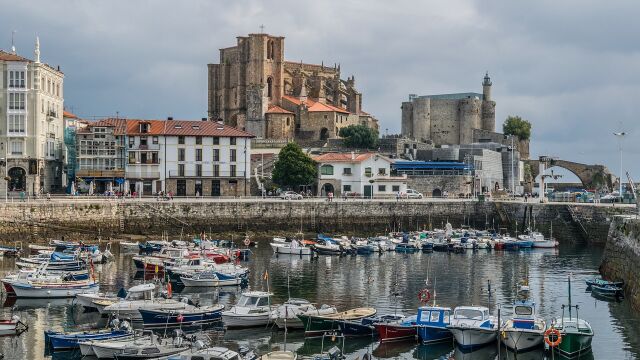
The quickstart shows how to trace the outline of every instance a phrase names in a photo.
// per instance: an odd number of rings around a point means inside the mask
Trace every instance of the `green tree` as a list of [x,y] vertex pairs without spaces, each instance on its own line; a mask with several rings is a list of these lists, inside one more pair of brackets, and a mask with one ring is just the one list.
[[316,163],[307,155],[303,152],[299,145],[295,143],[289,143],[281,150],[276,161],[272,175],[272,181],[284,188],[291,188],[300,185],[307,185],[313,183],[317,177],[317,170]]
[[508,116],[503,125],[503,133],[506,135],[513,135],[517,136],[521,140],[529,140],[531,135],[531,123],[528,121],[523,119],[519,116]]
[[349,147],[358,148],[372,148],[376,146],[378,141],[378,130],[370,128],[364,125],[350,125],[340,129],[339,136],[343,138],[345,146]]

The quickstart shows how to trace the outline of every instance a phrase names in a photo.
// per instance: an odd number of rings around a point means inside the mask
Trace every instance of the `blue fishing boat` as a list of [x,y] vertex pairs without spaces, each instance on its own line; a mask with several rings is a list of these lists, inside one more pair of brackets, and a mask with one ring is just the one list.
[[79,349],[79,342],[91,340],[112,340],[129,338],[133,336],[133,331],[130,325],[127,321],[120,322],[120,321],[116,319],[112,322],[113,328],[111,329],[85,332],[62,333],[49,330],[44,332],[45,338],[45,344],[53,351],[66,351],[75,349]]
[[175,327],[189,327],[210,325],[221,322],[221,313],[225,305],[216,305],[176,310],[156,310],[138,309],[142,317],[143,323],[145,329],[159,329]]
[[429,306],[419,307],[416,321],[417,331],[419,340],[424,344],[434,343],[438,342],[451,340],[452,334],[447,327],[450,323],[450,316],[452,312],[451,308],[447,307]]
[[592,284],[591,289],[593,294],[599,296],[619,300],[623,295],[623,288],[619,287],[612,284],[606,284],[602,285],[596,284]]
[[401,253],[414,253],[418,251],[418,248],[412,244],[406,243],[400,243],[396,245],[395,250],[396,252]]
[[430,253],[434,251],[434,244],[430,242],[424,242],[421,248],[424,253]]
[[622,287],[625,283],[621,281],[613,282],[615,281],[608,281],[603,279],[597,278],[591,278],[593,279],[589,279],[585,280],[585,281],[587,285],[587,291],[591,290],[593,285],[604,286],[609,286]]

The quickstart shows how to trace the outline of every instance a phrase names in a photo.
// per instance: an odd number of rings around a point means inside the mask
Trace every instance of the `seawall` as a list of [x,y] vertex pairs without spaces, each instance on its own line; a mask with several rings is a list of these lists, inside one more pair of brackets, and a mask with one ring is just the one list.
[[634,309],[640,311],[640,220],[634,216],[616,216],[611,224],[600,270],[602,275],[607,279],[614,281],[624,281],[625,296],[631,304]]
[[506,202],[440,201],[419,200],[413,201],[378,200],[320,201],[294,201],[250,199],[216,201],[209,200],[164,202],[131,200],[121,201],[57,201],[33,203],[0,203],[0,241],[43,241],[48,238],[74,238],[93,239],[99,236],[103,238],[123,238],[132,235],[157,237],[164,233],[172,235],[202,233],[221,234],[249,232],[291,234],[301,231],[308,233],[319,232],[366,235],[393,230],[406,230],[440,228],[448,221],[455,227],[465,225],[480,229],[488,228],[505,229],[513,235],[524,230],[529,223],[547,235],[553,226],[553,235],[561,241],[585,241],[604,244],[613,215],[631,213],[632,208],[588,205],[541,204]]

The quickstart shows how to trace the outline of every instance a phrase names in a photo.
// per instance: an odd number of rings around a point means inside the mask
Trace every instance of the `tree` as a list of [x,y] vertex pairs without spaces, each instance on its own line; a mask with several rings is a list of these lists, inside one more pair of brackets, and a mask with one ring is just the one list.
[[316,163],[307,155],[303,152],[299,145],[292,143],[288,143],[280,152],[272,173],[272,181],[285,188],[291,188],[300,185],[307,185],[313,183],[317,177],[317,170]]
[[358,148],[372,148],[377,145],[378,137],[378,130],[370,128],[364,125],[350,125],[340,129],[339,136],[343,138],[345,146],[349,147]]
[[521,140],[529,140],[531,135],[531,123],[528,121],[523,119],[519,116],[508,116],[503,125],[503,133],[506,135],[513,135],[517,136]]

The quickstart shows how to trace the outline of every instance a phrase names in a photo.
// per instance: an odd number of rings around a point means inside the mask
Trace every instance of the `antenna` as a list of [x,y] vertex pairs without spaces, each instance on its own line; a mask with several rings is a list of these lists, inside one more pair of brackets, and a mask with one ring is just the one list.
[[16,54],[16,50],[14,38],[17,31],[18,30],[12,30],[11,41],[11,49],[13,54]]

